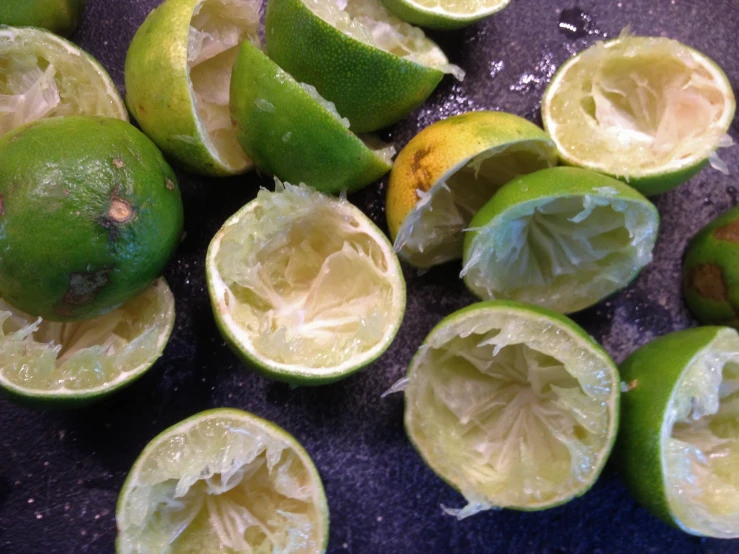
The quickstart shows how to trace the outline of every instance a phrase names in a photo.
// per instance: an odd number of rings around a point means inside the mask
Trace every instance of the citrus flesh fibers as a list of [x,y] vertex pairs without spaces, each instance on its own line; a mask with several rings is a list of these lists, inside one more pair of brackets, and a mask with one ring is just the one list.
[[636,351],[620,367],[621,376],[628,384],[629,391],[622,394],[622,420],[616,452],[622,464],[622,475],[634,497],[657,516],[691,534],[722,538],[739,538],[739,383],[739,336],[735,330],[725,327],[699,327],[659,337]]
[[193,172],[208,175],[219,176],[243,173],[253,166],[239,146],[229,112],[229,91],[232,67],[240,44],[246,40],[258,43],[259,0],[167,0],[150,14],[135,35],[127,54],[125,72],[127,105],[144,132],[168,155]]
[[450,117],[430,125],[413,138],[399,154],[391,172],[386,201],[387,221],[394,247],[400,257],[416,267],[424,268],[462,257],[464,232],[474,215],[503,184],[520,175],[556,165],[558,158],[553,143],[540,128],[520,117],[502,112],[479,111]]
[[390,170],[394,149],[383,144],[374,149],[348,130],[349,122],[339,114],[334,104],[321,97],[313,86],[297,82],[252,44],[245,42],[241,47],[233,69],[231,88],[231,114],[236,123],[239,143],[260,170],[284,180],[304,183],[323,192],[334,193],[357,190],[378,179]]
[[136,296],[160,275],[180,241],[183,227],[183,208],[175,175],[155,145],[133,126],[117,119],[80,116],[70,116],[35,121],[0,137],[0,258],[0,294],[5,301],[23,312],[52,321],[74,321],[101,316]]
[[267,6],[265,35],[269,56],[281,67],[300,81],[314,86],[322,96],[334,103],[341,114],[349,119],[353,132],[368,132],[393,124],[422,104],[440,82],[445,73],[453,73],[461,79],[465,73],[451,64],[437,45],[427,38],[422,31],[393,16],[376,0],[348,0],[344,2],[317,0],[271,0]]
[[580,168],[557,167],[538,171],[515,179],[502,187],[472,220],[465,240],[462,276],[468,288],[482,299],[510,299],[539,305],[564,313],[571,313],[588,307],[629,284],[651,259],[659,224],[658,210],[637,191],[615,179]]
[[64,323],[48,321],[23,313],[0,298],[0,388],[15,398],[40,405],[73,405],[98,399],[129,384],[143,374],[161,355],[173,328],[175,317],[174,298],[164,279],[159,279],[146,290],[120,307],[100,317],[83,321]]
[[51,31],[59,35],[68,36],[74,32],[81,18],[87,0],[6,0],[0,4],[0,25],[40,27]]
[[207,282],[216,321],[225,339],[251,366],[270,377],[295,384],[313,385],[336,381],[360,369],[380,356],[389,346],[398,330],[405,310],[405,285],[398,261],[387,238],[361,211],[345,200],[323,195],[305,186],[278,185],[275,193],[262,189],[255,200],[249,203],[227,221],[211,242],[206,259]]
[[328,506],[319,475],[309,455],[296,440],[281,428],[250,413],[232,409],[214,409],[197,414],[169,428],[151,441],[135,462],[120,493],[116,513],[118,532],[116,550],[118,554],[202,554],[239,552],[281,554],[318,554],[326,551],[329,521]]
[[383,5],[400,19],[423,27],[435,29],[455,29],[469,25],[502,10],[511,0],[382,0]]
[[47,31],[33,28],[16,28],[0,26],[0,136],[26,123],[40,119],[58,116],[81,115],[103,116],[127,120],[128,115],[112,80],[96,60],[73,44]]
[[701,169],[709,157],[717,167],[725,168],[715,154],[716,148],[732,144],[727,132],[733,117],[736,103],[728,78],[714,62],[704,55],[676,41],[666,38],[638,37],[625,35],[615,40],[596,44],[567,61],[557,72],[543,97],[542,114],[545,128],[557,145],[562,159],[568,164],[585,167],[625,180],[646,195],[659,194],[686,181]]
[[597,479],[611,450],[617,429],[619,388],[617,369],[607,353],[572,320],[548,310],[513,302],[497,301],[474,304],[445,318],[431,332],[412,361],[407,374],[405,420],[406,432],[428,466],[466,498],[468,505],[460,510],[447,510],[461,518],[495,507],[537,510],[556,506],[585,493]]

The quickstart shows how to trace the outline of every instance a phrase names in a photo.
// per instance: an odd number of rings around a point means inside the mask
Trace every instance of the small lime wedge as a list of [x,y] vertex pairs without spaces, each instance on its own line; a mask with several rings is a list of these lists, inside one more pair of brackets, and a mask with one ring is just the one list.
[[503,9],[509,4],[510,0],[382,0],[383,5],[398,17],[410,23],[431,29],[454,29],[466,26],[489,16]]
[[74,32],[81,18],[86,4],[86,0],[4,0],[0,5],[0,24],[5,25],[23,27],[38,27],[47,29],[59,35],[68,36]]

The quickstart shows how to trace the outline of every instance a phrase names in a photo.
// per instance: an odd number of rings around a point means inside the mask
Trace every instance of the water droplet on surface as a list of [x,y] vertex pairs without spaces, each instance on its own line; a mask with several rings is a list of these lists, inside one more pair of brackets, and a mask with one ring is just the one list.
[[575,7],[567,9],[563,9],[560,15],[558,26],[560,32],[568,38],[573,39],[583,38],[589,35],[596,34],[600,34],[596,28],[593,18],[579,7]]

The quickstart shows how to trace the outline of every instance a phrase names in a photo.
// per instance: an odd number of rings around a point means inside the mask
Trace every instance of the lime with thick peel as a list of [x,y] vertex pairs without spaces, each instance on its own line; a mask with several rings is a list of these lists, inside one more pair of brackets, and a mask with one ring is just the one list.
[[691,534],[722,538],[739,538],[739,387],[739,336],[735,330],[725,327],[701,327],[673,333],[659,338],[635,351],[620,367],[621,378],[627,383],[628,392],[622,393],[620,433],[614,455],[621,461],[623,479],[637,501],[663,520]]
[[502,185],[520,175],[557,165],[557,155],[553,143],[543,131],[535,125],[515,115],[499,112],[480,111],[459,115],[434,123],[416,135],[398,155],[391,172],[386,203],[386,213],[389,230],[399,256],[414,266],[424,268],[462,257],[464,231],[474,215]]
[[395,123],[421,104],[432,92],[446,73],[454,73],[461,79],[464,74],[458,67],[450,65],[447,58],[438,46],[426,37],[421,30],[402,21],[388,12],[378,0],[269,0],[266,16],[266,42],[269,55],[281,67],[300,81],[314,86],[322,96],[335,104],[341,114],[349,119],[353,132],[369,132]]
[[736,207],[716,218],[707,225],[692,239],[686,251],[684,263],[684,278],[683,282],[685,299],[691,312],[702,324],[726,325],[739,328],[739,207]]
[[504,507],[525,510],[539,510],[562,504],[587,492],[597,479],[613,446],[618,424],[619,379],[615,365],[606,352],[572,320],[549,310],[515,302],[495,301],[475,304],[446,317],[432,330],[410,364],[405,383],[405,425],[408,436],[429,467],[464,496],[468,506],[458,510],[447,510],[461,519],[487,509]]
[[462,276],[468,288],[482,299],[508,299],[535,304],[564,313],[571,313],[588,307],[629,284],[651,260],[659,223],[658,209],[637,191],[615,179],[583,169],[560,167],[546,169],[517,178],[502,187],[472,220],[465,240]]
[[36,121],[16,129],[0,138],[0,252],[0,297],[19,310],[52,321],[74,321],[98,317],[127,302],[147,288],[161,273],[182,238],[183,208],[175,175],[153,143],[129,123],[109,118],[70,116]]
[[328,543],[329,511],[321,479],[309,455],[293,437],[276,425],[247,412],[233,409],[214,409],[197,414],[169,428],[151,441],[135,462],[124,484],[117,503],[116,518],[118,531],[116,550],[118,554],[170,554],[263,553],[319,554],[325,552]]
[[275,193],[262,189],[256,199],[246,205],[227,221],[210,243],[206,260],[207,282],[216,322],[226,341],[250,366],[269,377],[297,385],[316,385],[339,380],[369,364],[387,349],[399,329],[405,309],[405,284],[398,260],[384,234],[358,209],[345,200],[324,195],[304,186],[277,183]]
[[94,58],[73,44],[47,31],[33,28],[15,28],[0,26],[0,136],[26,123],[44,118],[59,116],[80,115],[101,116],[128,120],[127,112],[114,84],[106,72]]
[[566,163],[587,168],[623,179],[646,195],[662,193],[690,179],[710,160],[715,167],[726,170],[714,151],[719,147],[731,145],[727,132],[735,111],[735,99],[727,76],[712,60],[688,46],[667,38],[637,37],[624,34],[619,39],[596,44],[567,61],[557,72],[543,97],[542,115],[545,128],[557,145],[561,157]]
[[419,26],[435,29],[454,29],[464,27],[489,16],[501,10],[507,6],[511,0],[382,0],[383,5],[400,19]]
[[75,406],[95,401],[129,384],[144,374],[161,355],[173,328],[175,317],[174,298],[164,279],[159,279],[143,292],[118,308],[98,318],[68,323],[48,321],[21,312],[0,298],[0,389],[19,401],[45,407]]
[[59,35],[68,36],[72,34],[77,27],[85,7],[86,0],[6,0],[0,3],[0,25],[40,27],[51,31]]
[[150,14],[135,35],[128,52],[125,65],[126,101],[131,112],[145,133],[170,157],[191,171],[206,175],[221,176],[243,173],[253,166],[239,146],[229,112],[229,89],[232,67],[242,40],[259,42],[258,33],[260,0],[167,0]]
[[390,170],[394,148],[379,144],[376,150],[361,140],[348,129],[348,121],[340,115],[333,104],[322,98],[312,86],[297,82],[252,44],[244,41],[234,65],[231,86],[231,114],[237,125],[238,141],[260,170],[288,181],[303,182],[323,192],[354,191],[378,179]]

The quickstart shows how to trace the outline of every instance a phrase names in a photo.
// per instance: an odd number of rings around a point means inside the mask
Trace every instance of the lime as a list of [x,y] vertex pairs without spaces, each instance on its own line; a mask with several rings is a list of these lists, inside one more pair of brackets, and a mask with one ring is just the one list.
[[131,383],[145,373],[161,355],[173,328],[175,317],[174,298],[164,279],[159,279],[146,290],[118,308],[100,317],[78,322],[63,323],[48,321],[23,313],[0,298],[0,388],[16,399],[36,405],[51,406],[75,405],[96,400]]
[[333,104],[320,97],[313,87],[298,83],[252,44],[244,41],[234,65],[231,86],[231,110],[233,119],[237,122],[238,141],[260,170],[283,179],[303,182],[321,191],[334,193],[356,190],[378,179],[390,170],[390,160],[373,150],[347,129],[349,123],[341,117]]
[[739,328],[739,207],[736,207],[716,218],[707,225],[693,238],[686,251],[684,267],[684,292],[689,309],[703,324],[713,324],[728,325]]
[[627,285],[651,259],[659,224],[659,216],[655,207],[638,192],[617,180],[583,169],[561,167],[542,170],[517,178],[502,187],[471,221],[470,231],[465,238],[462,276],[468,288],[482,299],[510,299],[539,305],[564,313],[571,313],[590,306]]
[[542,108],[544,126],[556,143],[562,158],[568,164],[585,167],[625,180],[642,192],[649,195],[662,193],[686,181],[698,172],[710,157],[719,168],[721,164],[715,153],[717,147],[732,144],[727,133],[735,111],[735,100],[728,78],[712,59],[672,39],[622,35],[619,39],[596,44],[567,61],[558,71],[544,94]]
[[422,104],[440,82],[444,74],[453,72],[462,79],[463,71],[450,64],[441,49],[424,35],[421,30],[399,20],[382,7],[379,0],[347,0],[343,1],[307,0],[269,0],[266,16],[266,38],[268,53],[273,60],[298,80],[314,86],[322,96],[335,103],[340,113],[349,119],[353,132],[372,131],[394,123]]
[[380,356],[391,343],[400,326],[405,308],[405,284],[398,261],[387,238],[360,210],[345,200],[324,195],[304,186],[281,185],[278,181],[275,193],[264,190],[227,221],[210,243],[206,260],[207,282],[216,321],[226,341],[248,364],[269,377],[298,385],[315,385],[336,381],[360,369]]
[[428,267],[462,257],[463,233],[475,213],[503,184],[520,175],[556,165],[557,155],[553,143],[541,129],[524,119],[508,113],[482,111],[453,116],[430,125],[413,138],[397,157],[391,173],[386,202],[386,212],[389,230],[399,256],[417,267]]
[[293,437],[276,425],[247,412],[233,409],[214,409],[194,415],[166,430],[149,443],[133,465],[120,493],[116,513],[118,532],[116,550],[118,554],[207,554],[219,552],[320,554],[327,549],[329,520],[328,506],[320,477],[309,455]]
[[383,5],[398,17],[408,22],[428,28],[437,29],[454,29],[466,26],[498,12],[508,5],[509,0],[382,0]]
[[98,317],[128,301],[148,287],[160,274],[180,241],[183,224],[183,209],[175,175],[153,143],[130,124],[116,119],[78,116],[37,120],[0,137],[0,252],[0,294],[5,301],[23,311],[53,321],[71,321]]
[[261,0],[167,0],[150,14],[135,35],[128,52],[125,65],[126,101],[131,112],[143,130],[166,154],[191,171],[201,174],[219,176],[243,173],[253,166],[239,146],[229,112],[229,89],[232,67],[242,40],[258,42],[259,8]]
[[469,504],[461,510],[447,510],[461,518],[495,507],[537,510],[557,506],[585,493],[598,478],[612,447],[617,431],[619,390],[617,369],[607,353],[572,320],[548,310],[514,302],[496,301],[475,304],[446,317],[433,329],[413,359],[407,374],[405,420],[407,435],[430,468],[463,495]]
[[0,136],[27,122],[55,116],[82,115],[113,117],[127,121],[128,115],[113,82],[105,71],[94,58],[71,43],[44,30],[31,28],[15,28],[0,26]]
[[59,35],[68,36],[72,34],[80,21],[86,4],[86,0],[6,0],[0,4],[0,24],[14,26],[28,26],[45,28]]
[[672,333],[654,340],[636,351],[620,367],[621,376],[628,384],[629,391],[622,394],[621,428],[615,452],[622,462],[622,475],[634,497],[657,516],[691,534],[723,538],[739,538],[739,384],[739,336],[735,330],[723,327],[702,327]]

